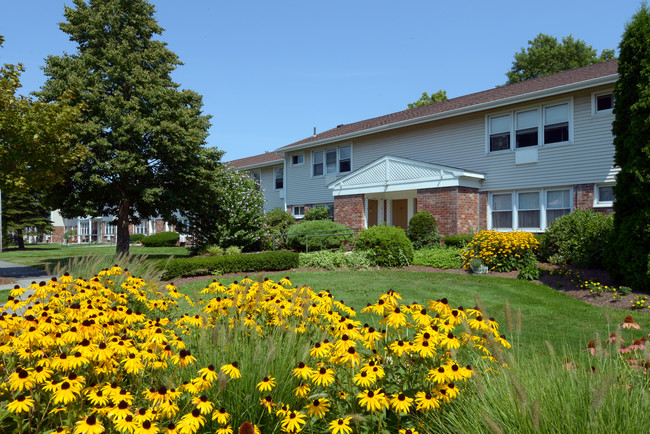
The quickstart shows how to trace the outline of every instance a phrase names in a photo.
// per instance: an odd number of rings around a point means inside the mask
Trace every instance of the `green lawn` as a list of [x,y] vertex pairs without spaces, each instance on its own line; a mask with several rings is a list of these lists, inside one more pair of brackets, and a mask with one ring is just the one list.
[[[63,262],[67,263],[70,259],[91,254],[94,255],[113,255],[115,252],[115,245],[78,245],[62,246],[58,244],[42,244],[40,245],[28,245],[25,250],[19,250],[16,248],[11,248],[0,252],[0,260],[31,266],[42,269],[54,269],[58,263]],[[147,255],[150,260],[166,259],[170,256],[180,257],[189,256],[189,253],[185,247],[145,247],[132,245],[129,253],[137,255]]]
[[[588,340],[593,338],[596,332],[604,339],[622,322],[625,315],[631,313],[646,333],[650,330],[650,312],[632,312],[592,306],[541,284],[514,279],[473,275],[460,275],[392,270],[376,271],[349,271],[278,273],[263,274],[276,281],[288,274],[294,285],[307,284],[317,291],[329,289],[337,300],[342,300],[359,311],[369,302],[375,302],[380,294],[392,288],[402,294],[404,303],[419,302],[447,297],[451,306],[475,307],[475,295],[487,307],[488,314],[499,322],[501,331],[510,339],[517,340],[524,347],[546,352],[544,341],[548,341],[559,351],[566,347],[571,352],[585,348]],[[182,291],[194,299],[207,282],[197,282],[180,287]],[[507,300],[511,306],[513,330],[509,331],[503,310]],[[521,311],[521,334],[516,334],[518,309]],[[226,285],[238,278],[217,279]],[[261,274],[250,274],[251,279],[259,279]]]

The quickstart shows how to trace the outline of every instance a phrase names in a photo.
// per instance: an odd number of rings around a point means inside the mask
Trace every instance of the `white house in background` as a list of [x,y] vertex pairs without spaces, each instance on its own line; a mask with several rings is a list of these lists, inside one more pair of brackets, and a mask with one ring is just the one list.
[[[255,179],[263,191],[266,203],[263,211],[267,212],[275,208],[286,209],[285,194],[285,162],[283,153],[265,152],[266,153],[227,162],[231,166],[249,172],[250,176]],[[296,164],[304,164],[304,161],[298,162],[296,159]]]
[[[266,154],[236,161],[251,161],[238,166],[261,177],[269,208],[280,207],[299,217],[310,207],[326,204],[334,206],[334,220],[353,228],[361,229],[381,223],[404,227],[415,212],[425,210],[435,215],[442,234],[464,233],[481,229],[544,231],[553,220],[576,209],[592,208],[605,213],[611,213],[614,199],[612,191],[618,169],[613,164],[614,147],[611,130],[614,102],[612,93],[617,77],[617,59],[602,63],[463,96],[424,106],[337,127],[280,148],[261,161]],[[275,173],[282,174],[282,183],[274,185]]]

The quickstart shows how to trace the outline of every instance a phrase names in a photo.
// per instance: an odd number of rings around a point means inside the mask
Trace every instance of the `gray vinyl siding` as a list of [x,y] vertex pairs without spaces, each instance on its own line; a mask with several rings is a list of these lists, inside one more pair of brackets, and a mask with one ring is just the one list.
[[[352,144],[352,171],[356,170],[385,155],[390,155],[484,173],[486,177],[480,190],[491,191],[575,185],[573,184],[613,182],[617,170],[612,167],[614,150],[611,131],[612,114],[592,114],[592,93],[612,89],[612,85],[598,88],[506,107],[499,109],[461,116],[361,137],[353,140],[305,150],[305,164],[295,167],[287,166],[287,204],[301,204],[333,201],[333,194],[326,186],[336,177],[311,177],[311,152]],[[487,116],[548,104],[562,103],[572,99],[573,108],[573,143],[544,145],[538,146],[538,163],[515,165],[515,151],[487,153]]]
[[[284,209],[284,200],[281,196],[281,190],[275,190],[274,173],[276,167],[282,168],[282,165],[275,165],[277,166],[263,167],[260,169],[255,169],[261,171],[261,186],[263,190],[266,201],[264,208],[265,212],[271,211],[275,208],[279,208]],[[285,186],[286,184],[286,178],[285,180]]]

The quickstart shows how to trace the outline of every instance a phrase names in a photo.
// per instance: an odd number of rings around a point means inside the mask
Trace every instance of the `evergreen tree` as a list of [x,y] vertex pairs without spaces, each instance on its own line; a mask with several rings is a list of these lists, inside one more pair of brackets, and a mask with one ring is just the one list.
[[43,204],[43,197],[42,193],[13,192],[8,194],[3,194],[2,220],[3,224],[3,233],[13,235],[18,244],[18,249],[24,249],[24,235],[41,235],[53,231],[52,221],[50,219],[50,212]]
[[209,116],[203,115],[201,95],[189,90],[181,90],[169,75],[182,62],[163,42],[154,38],[163,32],[154,17],[154,7],[144,0],[73,0],[74,7],[65,7],[65,21],[59,26],[77,45],[76,53],[47,57],[44,70],[48,78],[40,93],[42,100],[51,101],[70,89],[75,93],[74,102],[85,106],[75,138],[89,150],[87,158],[72,167],[69,178],[54,197],[64,217],[116,215],[117,253],[129,253],[129,224],[158,215],[173,223],[197,186],[218,167],[222,152],[204,147],[209,127]]
[[613,129],[615,150],[615,163],[620,169],[614,189],[616,199],[614,205],[614,233],[613,244],[609,251],[609,271],[620,280],[637,289],[646,291],[650,290],[650,11],[645,3],[627,25],[619,47],[620,53],[618,68],[619,77],[614,89],[615,100]]

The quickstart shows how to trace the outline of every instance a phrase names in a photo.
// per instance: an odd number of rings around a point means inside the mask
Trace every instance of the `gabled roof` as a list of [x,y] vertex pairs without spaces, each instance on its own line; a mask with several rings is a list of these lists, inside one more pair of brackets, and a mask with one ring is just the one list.
[[345,125],[340,125],[334,128],[282,147],[278,149],[284,151],[309,147],[390,129],[485,109],[529,99],[536,98],[586,87],[616,82],[617,74],[617,59],[608,61],[551,75],[471,94],[424,106],[406,110]]
[[479,187],[481,181],[485,179],[485,175],[479,172],[466,170],[453,167],[428,163],[390,155],[386,155],[329,184],[334,196],[356,194],[387,193],[385,192],[456,186]]
[[240,169],[250,169],[274,165],[280,164],[284,162],[284,153],[266,152],[265,153],[249,157],[233,160],[226,163],[231,166]]

